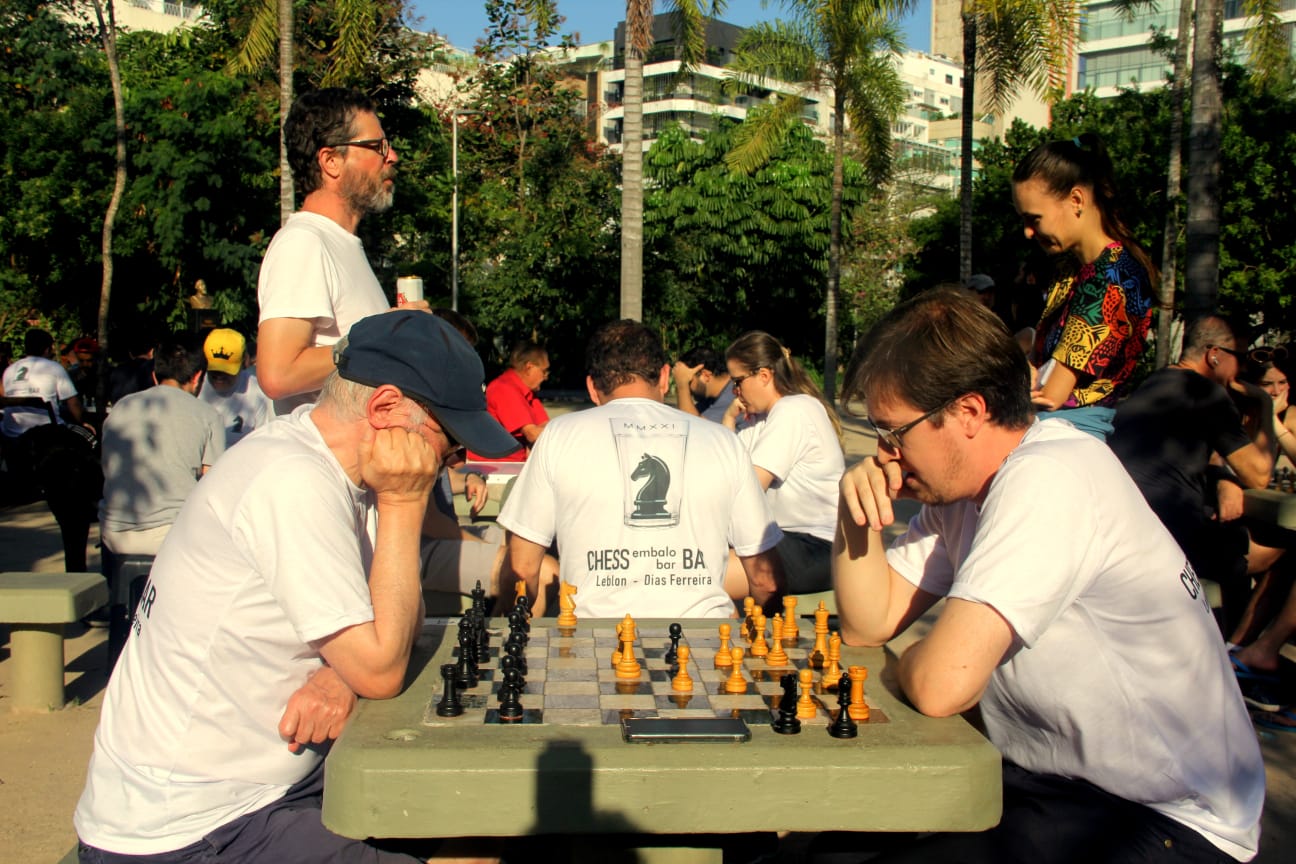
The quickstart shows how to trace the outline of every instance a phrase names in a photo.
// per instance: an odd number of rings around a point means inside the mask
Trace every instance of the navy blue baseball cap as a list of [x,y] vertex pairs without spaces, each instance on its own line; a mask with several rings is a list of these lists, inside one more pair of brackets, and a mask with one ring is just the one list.
[[371,387],[394,385],[405,395],[426,406],[451,436],[477,454],[492,458],[508,455],[522,446],[486,410],[483,366],[476,352],[448,322],[422,310],[396,310],[367,317],[355,323],[334,356],[340,377]]

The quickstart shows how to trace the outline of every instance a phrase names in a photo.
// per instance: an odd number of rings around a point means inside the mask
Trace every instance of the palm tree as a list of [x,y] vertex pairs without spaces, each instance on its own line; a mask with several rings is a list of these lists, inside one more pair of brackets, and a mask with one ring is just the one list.
[[960,281],[966,281],[972,274],[972,172],[977,78],[982,74],[989,91],[982,103],[993,113],[1003,113],[1024,85],[1039,93],[1052,96],[1061,95],[1078,37],[1080,3],[1076,0],[963,0],[961,11],[963,30],[963,86],[961,160]]
[[[838,351],[837,312],[840,275],[843,178],[846,132],[844,118],[848,120],[869,180],[878,186],[890,179],[892,151],[891,126],[903,109],[906,93],[896,69],[895,57],[903,47],[895,21],[910,6],[912,0],[785,0],[792,20],[757,24],[742,36],[731,68],[738,81],[757,85],[771,78],[801,83],[811,92],[831,92],[833,101],[833,167],[830,213],[829,265],[825,295],[825,322],[824,393],[830,401],[834,398]],[[806,99],[798,94],[780,97],[764,110],[753,112],[735,134],[736,144],[726,159],[733,170],[752,171],[770,158],[792,122],[800,122]]]
[[[642,319],[643,289],[643,68],[645,58],[653,43],[653,0],[626,0],[625,76],[623,94],[621,268],[620,317],[638,320]],[[667,7],[675,16],[681,76],[706,57],[705,31],[708,18],[722,14],[726,4],[725,0],[671,0]]]

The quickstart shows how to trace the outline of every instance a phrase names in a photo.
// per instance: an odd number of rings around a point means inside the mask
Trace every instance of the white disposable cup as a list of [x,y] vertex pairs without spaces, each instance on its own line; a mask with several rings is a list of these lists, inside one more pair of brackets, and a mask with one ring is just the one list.
[[398,277],[396,285],[397,305],[420,301],[424,300],[423,280],[419,277]]

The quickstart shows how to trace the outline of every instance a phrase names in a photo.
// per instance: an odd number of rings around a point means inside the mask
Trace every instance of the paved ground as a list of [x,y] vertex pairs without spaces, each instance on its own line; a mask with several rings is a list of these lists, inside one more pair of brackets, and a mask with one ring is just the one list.
[[[0,627],[0,862],[30,863],[57,862],[76,843],[70,817],[82,787],[106,679],[106,630],[85,630],[78,625],[73,627],[66,644],[68,705],[63,711],[40,715],[13,715],[7,710],[9,651],[7,631]],[[1287,864],[1296,849],[1296,734],[1258,731],[1267,767],[1268,789],[1259,864]],[[0,571],[57,571],[63,569],[58,530],[42,503],[0,510]],[[847,420],[846,444],[848,463],[872,451],[873,442],[860,422]],[[91,555],[90,569],[98,569],[98,555]],[[1296,660],[1296,650],[1288,645],[1288,656]]]

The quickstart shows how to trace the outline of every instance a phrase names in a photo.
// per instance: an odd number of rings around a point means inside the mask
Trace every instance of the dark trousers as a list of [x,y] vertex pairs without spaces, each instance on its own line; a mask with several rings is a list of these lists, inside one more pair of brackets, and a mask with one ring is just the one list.
[[1004,763],[1004,810],[1000,825],[981,833],[953,833],[933,835],[879,861],[918,864],[1069,864],[1134,864],[1138,862],[1183,862],[1190,864],[1228,864],[1235,861],[1197,832],[1145,806],[1116,797],[1083,780],[1033,773],[1010,763]]

